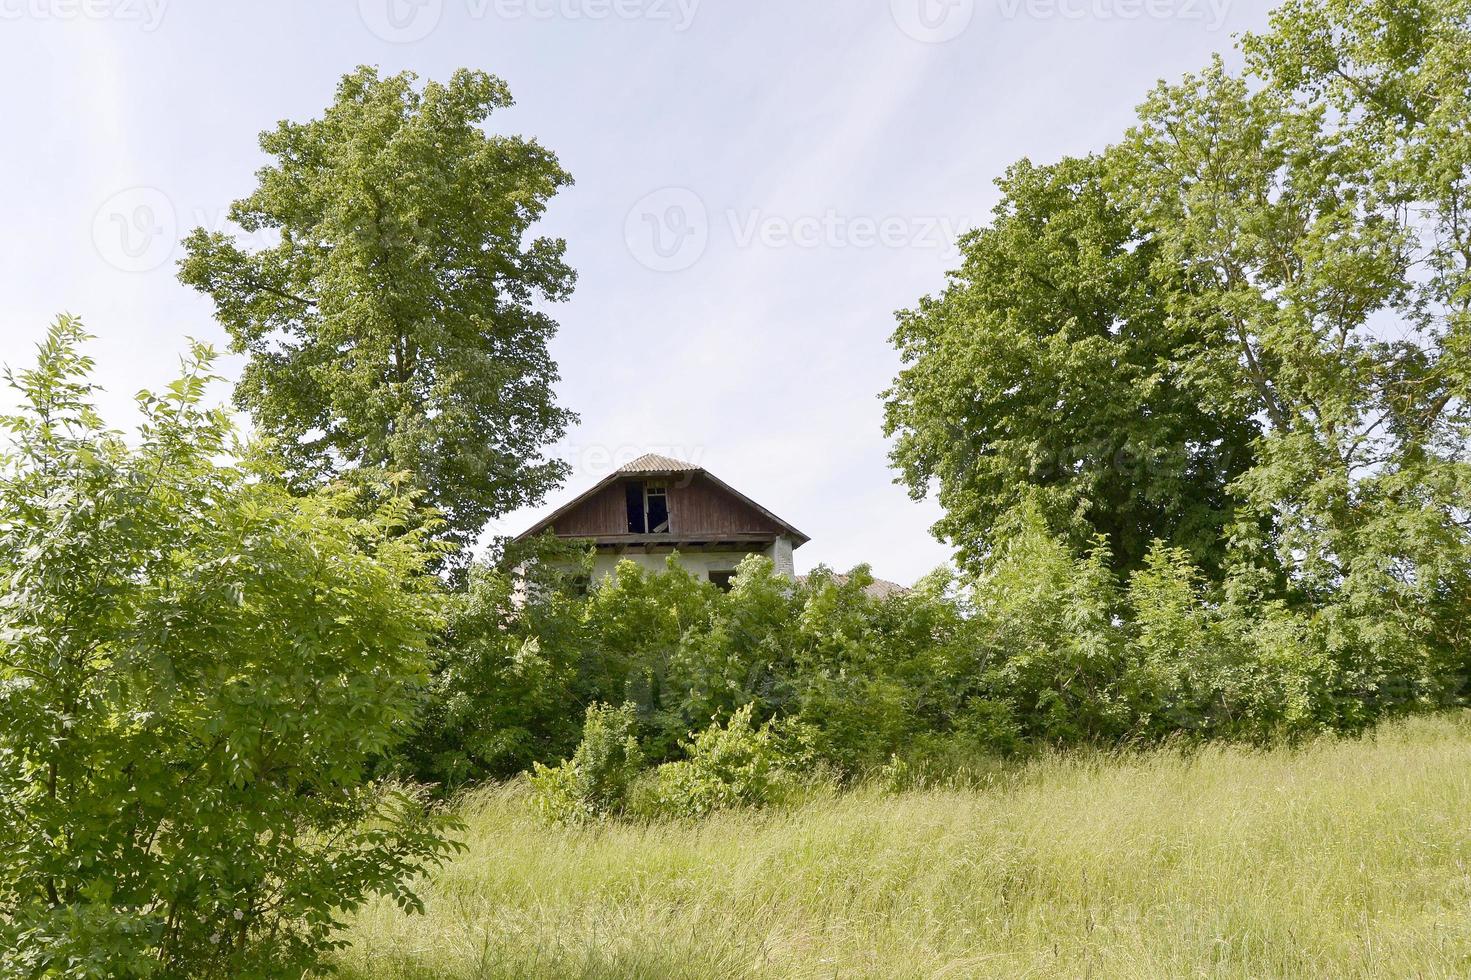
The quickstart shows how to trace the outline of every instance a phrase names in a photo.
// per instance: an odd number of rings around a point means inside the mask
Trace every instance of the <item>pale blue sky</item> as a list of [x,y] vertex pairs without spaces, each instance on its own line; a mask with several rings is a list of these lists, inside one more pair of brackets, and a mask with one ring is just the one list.
[[[493,119],[494,128],[535,136],[556,152],[578,183],[554,202],[544,230],[565,237],[580,281],[572,302],[557,307],[561,399],[584,419],[557,450],[575,469],[557,503],[639,452],[651,449],[704,465],[812,535],[797,565],[872,563],[878,575],[908,583],[949,556],[927,531],[939,511],[892,484],[878,398],[899,365],[887,343],[893,311],[942,286],[955,232],[984,221],[997,196],[991,181],[1019,156],[1045,162],[1114,141],[1153,82],[1199,67],[1237,33],[1264,25],[1266,0],[330,0],[0,0],[0,79],[7,94],[0,140],[0,270],[0,360],[20,365],[58,311],[82,314],[92,332],[110,419],[131,424],[131,394],[170,378],[187,335],[225,344],[207,301],[175,282],[173,241],[196,224],[219,228],[228,203],[251,189],[260,129],[320,112],[340,75],[363,62],[440,79],[461,65],[495,72],[508,82],[519,104]],[[510,515],[498,529],[518,532],[541,511]]]

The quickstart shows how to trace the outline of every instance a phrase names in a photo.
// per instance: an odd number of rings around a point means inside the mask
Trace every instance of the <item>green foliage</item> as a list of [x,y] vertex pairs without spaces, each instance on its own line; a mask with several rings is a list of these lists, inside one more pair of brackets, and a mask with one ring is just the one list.
[[1104,535],[1115,568],[1135,568],[1155,537],[1177,542],[1211,568],[1222,560],[1219,532],[1233,521],[1235,502],[1226,490],[1247,464],[1258,424],[1240,400],[1207,398],[1214,379],[1184,362],[1207,339],[1195,324],[1174,318],[1151,275],[1159,247],[1108,190],[1105,160],[1091,156],[1041,167],[1023,159],[997,183],[1003,193],[992,224],[962,238],[963,262],[941,294],[900,315],[893,341],[906,364],[887,393],[885,434],[898,437],[891,455],[912,495],[922,498],[935,483],[945,513],[934,531],[955,545],[961,565],[979,572],[1007,515],[1023,503],[1041,507],[1076,547],[1090,547],[1096,534]]
[[[1128,577],[1117,574],[1102,535],[1084,552],[1051,528],[1041,508],[1023,504],[1005,517],[1004,532],[977,577],[934,574],[906,593],[876,599],[864,567],[842,578],[820,568],[800,584],[778,576],[764,558],[747,560],[728,595],[698,580],[675,562],[658,574],[626,562],[587,595],[557,588],[551,574],[501,611],[494,651],[507,677],[534,641],[536,683],[520,688],[494,675],[454,674],[456,709],[480,726],[428,733],[439,754],[415,750],[419,778],[447,778],[433,767],[476,744],[517,744],[532,756],[549,813],[579,819],[629,808],[640,815],[689,815],[744,799],[737,779],[711,774],[713,762],[689,754],[755,737],[777,767],[796,772],[825,771],[850,781],[882,769],[898,785],[942,783],[990,768],[992,760],[1044,747],[1111,746],[1175,740],[1229,739],[1261,743],[1331,731],[1356,732],[1386,715],[1444,703],[1457,679],[1449,661],[1424,660],[1405,638],[1410,626],[1387,597],[1369,605],[1304,609],[1255,588],[1254,570],[1235,568],[1225,583],[1215,584],[1186,551],[1157,540]],[[551,739],[527,740],[526,732],[558,732],[565,741],[584,703],[625,703],[611,743],[600,719],[592,758],[613,759],[609,748],[630,737],[658,772],[640,778],[633,800],[589,804],[588,778],[577,758],[554,770],[540,764],[565,755]],[[681,740],[702,718],[736,717],[729,730],[715,726],[689,744]],[[480,655],[472,643],[462,655],[449,644],[440,665],[447,671]],[[466,678],[491,677],[482,688]]]
[[425,647],[439,620],[437,583],[424,572],[430,554],[419,532],[405,531],[414,504],[402,495],[365,514],[355,494],[341,489],[293,498],[270,475],[260,455],[232,466],[228,415],[201,407],[213,354],[197,346],[166,393],[139,395],[144,422],[135,441],[105,429],[92,407],[81,325],[63,317],[50,332],[35,368],[7,377],[25,402],[20,413],[3,420],[12,442],[0,465],[0,971],[9,976],[122,977],[297,977],[342,941],[335,934],[344,914],[376,894],[417,910],[412,877],[447,853],[439,821],[409,794],[369,782],[368,765],[402,735],[426,676]]
[[[450,789],[479,780],[508,777],[531,767],[532,762],[563,758],[573,751],[580,736],[581,713],[573,709],[588,688],[580,674],[585,665],[581,648],[583,601],[571,587],[586,569],[586,555],[551,542],[537,542],[533,548],[510,559],[522,572],[503,567],[478,565],[471,569],[466,589],[449,597],[446,628],[431,650],[432,683],[426,688],[415,734],[396,754],[395,766],[410,776],[439,783]],[[565,561],[573,572],[557,572],[554,560]]]
[[755,728],[752,723],[752,704],[736,710],[723,727],[716,719],[708,728],[695,734],[685,748],[687,758],[659,766],[644,798],[635,803],[634,811],[648,817],[697,818],[722,809],[763,806],[777,801],[791,783],[791,777],[784,767],[784,759],[770,723]]
[[620,562],[615,576],[590,592],[584,611],[583,626],[587,640],[587,682],[594,695],[605,700],[635,703],[639,708],[642,735],[652,759],[670,758],[688,731],[710,717],[693,714],[694,706],[685,702],[686,692],[700,682],[684,670],[686,646],[711,632],[713,611],[720,605],[721,592],[671,560],[663,573],[647,572],[632,562]]
[[531,779],[534,805],[547,818],[555,822],[573,823],[622,813],[627,806],[630,788],[643,765],[644,753],[638,744],[636,706],[630,703],[617,708],[599,704],[590,705],[586,711],[582,738],[571,758],[552,768],[536,763]]
[[983,676],[987,697],[1008,706],[1023,736],[1054,743],[1071,743],[1116,738],[1128,727],[1127,709],[1112,686],[1122,666],[1122,638],[1112,618],[1119,598],[1106,543],[1100,537],[1085,555],[1076,554],[1062,537],[1052,535],[1036,509],[1024,507],[1007,517],[1006,532],[975,586],[976,626],[983,659]]
[[[991,760],[1046,746],[1103,746],[1179,739],[1266,742],[1327,731],[1357,731],[1385,715],[1440,702],[1452,678],[1445,664],[1413,663],[1388,610],[1376,606],[1379,628],[1366,636],[1356,610],[1327,609],[1312,615],[1252,591],[1243,573],[1215,586],[1185,550],[1157,541],[1128,578],[1117,575],[1101,535],[1085,553],[1051,530],[1041,508],[1023,505],[1005,517],[1003,536],[976,577],[963,579],[937,572],[906,593],[876,599],[866,568],[841,577],[820,568],[799,585],[776,574],[767,559],[748,559],[727,595],[672,562],[658,574],[626,562],[587,595],[567,587],[579,574],[531,564],[529,580],[481,569],[439,659],[425,723],[403,757],[414,777],[454,784],[535,766],[540,796],[553,817],[580,819],[624,810],[634,770],[616,747],[629,744],[659,772],[641,779],[632,810],[643,815],[688,815],[746,798],[704,753],[755,744],[787,771],[826,771],[850,781],[887,767],[905,780],[944,780],[947,772],[985,770]],[[570,762],[548,769],[575,744],[583,704],[622,703],[615,727],[602,707]],[[735,719],[686,743],[686,734],[711,717]],[[605,767],[614,793],[600,797]]]
[[234,203],[229,216],[248,233],[279,235],[279,243],[248,250],[227,234],[198,229],[189,236],[179,278],[210,296],[237,350],[250,356],[235,396],[262,431],[275,437],[293,478],[305,483],[350,473],[406,472],[443,517],[443,533],[458,546],[473,543],[493,516],[536,502],[566,474],[564,464],[544,458],[540,449],[561,436],[574,416],[553,402],[556,369],[546,347],[557,326],[539,304],[568,297],[576,277],[563,261],[564,243],[530,234],[551,196],[572,181],[552,154],[533,140],[484,132],[490,114],[513,104],[504,82],[483,72],[459,70],[447,83],[418,86],[409,72],[383,78],[366,66],[342,78],[335,100],[318,120],[281,123],[260,138],[269,159],[254,193]]
[[[902,315],[894,340],[907,364],[887,396],[895,463],[916,495],[936,481],[946,514],[935,530],[955,544],[961,564],[982,576],[988,619],[1005,630],[986,645],[1024,732],[1044,737],[1155,737],[1174,732],[1249,735],[1361,729],[1386,713],[1453,702],[1466,694],[1471,545],[1464,507],[1471,474],[1471,129],[1471,3],[1288,0],[1263,35],[1244,38],[1245,69],[1232,72],[1221,59],[1149,94],[1124,138],[1099,155],[1040,168],[1023,160],[1006,175],[994,221],[963,240],[964,262],[944,292]],[[1121,592],[1101,579],[1102,559],[1132,579]],[[1008,521],[1023,511],[1041,529],[1018,537]],[[1019,574],[1039,590],[1030,596],[1004,584]],[[1017,567],[1008,555],[1019,546],[1036,569]],[[1054,643],[1036,629],[1062,627]]]
[[[666,571],[652,574],[627,561],[586,596],[568,586],[580,576],[534,562],[515,573],[477,569],[467,602],[452,615],[449,638],[436,653],[436,677],[419,730],[399,759],[414,778],[453,785],[567,757],[585,704],[620,703],[634,706],[639,747],[652,764],[685,760],[688,732],[746,710],[752,722],[796,768],[826,767],[851,778],[877,766],[925,735],[944,736],[973,753],[1014,752],[1023,736],[1014,714],[1021,699],[996,698],[985,682],[987,665],[967,591],[950,574],[935,574],[912,591],[880,600],[867,593],[872,578],[862,566],[843,578],[820,569],[800,585],[775,573],[769,560],[756,556],[744,562],[728,595],[696,578],[674,561]],[[548,556],[570,570],[585,567],[571,555]],[[492,748],[503,753],[488,764]]]

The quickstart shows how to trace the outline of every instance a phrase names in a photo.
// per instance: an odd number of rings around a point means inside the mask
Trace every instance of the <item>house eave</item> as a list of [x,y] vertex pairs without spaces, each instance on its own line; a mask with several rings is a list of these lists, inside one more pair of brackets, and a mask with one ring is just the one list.
[[[524,542],[550,529],[557,537],[566,540],[621,541],[636,537],[652,537],[669,541],[669,535],[612,535],[596,536],[556,534],[555,522],[584,501],[620,479],[692,479],[697,476],[703,476],[735,498],[743,502],[779,526],[780,531],[753,533],[752,540],[764,539],[767,543],[783,536],[791,538],[793,549],[798,548],[809,541],[810,537],[766,508],[703,468],[696,469],[639,471],[631,474],[618,469],[609,474],[587,490],[576,496],[528,529],[512,539],[516,543]],[[696,536],[680,535],[681,539],[701,542],[711,540],[711,535]],[[719,540],[728,541],[739,540],[743,534],[721,534]]]

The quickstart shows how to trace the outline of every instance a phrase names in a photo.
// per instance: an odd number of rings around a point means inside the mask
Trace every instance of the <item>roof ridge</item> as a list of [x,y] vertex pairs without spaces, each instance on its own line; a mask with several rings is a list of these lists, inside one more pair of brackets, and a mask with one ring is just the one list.
[[703,470],[702,466],[655,453],[647,453],[618,468],[616,472],[625,473],[668,471],[687,472],[694,472]]
[[643,475],[656,479],[663,476],[677,473],[701,475],[718,489],[760,514],[794,539],[793,547],[798,547],[810,540],[809,536],[765,507],[719,478],[703,466],[654,453],[647,453],[614,470],[593,486],[569,500],[516,537],[515,541],[523,541],[553,525],[557,520],[596,494],[625,477]]

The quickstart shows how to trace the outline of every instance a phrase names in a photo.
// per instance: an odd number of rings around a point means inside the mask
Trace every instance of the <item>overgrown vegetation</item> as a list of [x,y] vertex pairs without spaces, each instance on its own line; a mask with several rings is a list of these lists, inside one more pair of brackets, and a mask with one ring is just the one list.
[[[141,396],[145,423],[134,442],[105,429],[92,408],[80,326],[64,318],[14,385],[24,399],[0,472],[0,967],[19,977],[286,977],[322,966],[342,917],[373,896],[416,911],[415,875],[448,855],[443,819],[385,776],[471,793],[472,841],[507,860],[440,878],[440,901],[497,902],[472,952],[382,953],[374,933],[346,962],[414,975],[690,974],[975,972],[1466,973],[1464,839],[1447,831],[1466,804],[1464,721],[1411,724],[1358,755],[1319,736],[1362,733],[1389,717],[1464,703],[1471,616],[1471,0],[1288,0],[1235,73],[1222,61],[1150,94],[1118,144],[1087,158],[1012,167],[992,223],[969,234],[947,288],[902,315],[894,339],[905,365],[886,396],[894,463],[915,496],[937,489],[958,563],[887,599],[869,595],[867,569],[792,582],[752,557],[727,593],[671,562],[657,574],[628,563],[587,591],[588,555],[548,540],[472,568],[468,548],[492,516],[541,498],[563,473],[541,450],[573,419],[550,395],[552,320],[538,307],[571,291],[562,243],[529,235],[567,175],[539,144],[482,130],[510,95],[493,75],[461,71],[444,85],[359,69],[320,119],[267,133],[260,186],[230,212],[244,230],[280,236],[253,250],[220,233],[191,234],[180,277],[209,296],[247,365],[236,398],[273,443],[239,448],[223,413],[201,408],[212,356],[199,347],[167,394]],[[494,917],[506,907],[544,933],[529,938]],[[633,867],[599,849],[609,843],[643,851]],[[375,907],[382,935],[410,931]]]
[[369,762],[399,738],[426,672],[426,643],[439,624],[437,587],[423,569],[430,556],[419,533],[402,529],[409,499],[393,498],[366,517],[347,490],[292,496],[258,453],[229,464],[231,426],[224,412],[200,408],[213,355],[197,347],[166,394],[139,396],[145,422],[132,443],[104,427],[92,407],[80,324],[65,317],[51,330],[36,367],[11,378],[26,407],[2,421],[13,440],[0,465],[0,969],[8,977],[296,977],[340,943],[340,917],[374,894],[417,909],[412,877],[447,853],[442,824],[415,797],[369,780]]
[[[467,594],[455,600],[424,727],[399,756],[407,775],[451,788],[535,768],[546,814],[570,821],[621,814],[686,816],[779,798],[785,774],[822,771],[847,782],[887,766],[929,772],[1048,748],[1223,739],[1260,744],[1363,729],[1388,715],[1454,703],[1459,699],[1461,655],[1431,658],[1423,650],[1345,643],[1335,618],[1213,593],[1185,552],[1158,543],[1127,577],[1114,572],[1105,542],[1079,554],[1037,514],[1023,512],[973,581],[938,571],[910,592],[876,599],[865,568],[843,578],[819,570],[800,585],[776,574],[766,558],[747,559],[728,594],[682,569],[676,558],[660,573],[624,561],[614,576],[584,596],[556,584],[577,576],[543,567],[522,587],[515,572],[479,569]],[[637,760],[657,769],[634,791]]]
[[1459,977],[1471,970],[1471,883],[1465,873],[1471,854],[1464,816],[1471,807],[1471,728],[1462,716],[1397,721],[1361,740],[1330,739],[1265,751],[1217,745],[1189,753],[1049,753],[1031,762],[894,795],[877,785],[811,795],[801,806],[765,811],[722,811],[696,823],[619,823],[551,830],[530,811],[519,783],[478,790],[463,801],[467,849],[426,886],[427,915],[411,917],[380,901],[358,913],[339,961],[347,980],[487,980],[491,978],[648,978],[1217,977]]

